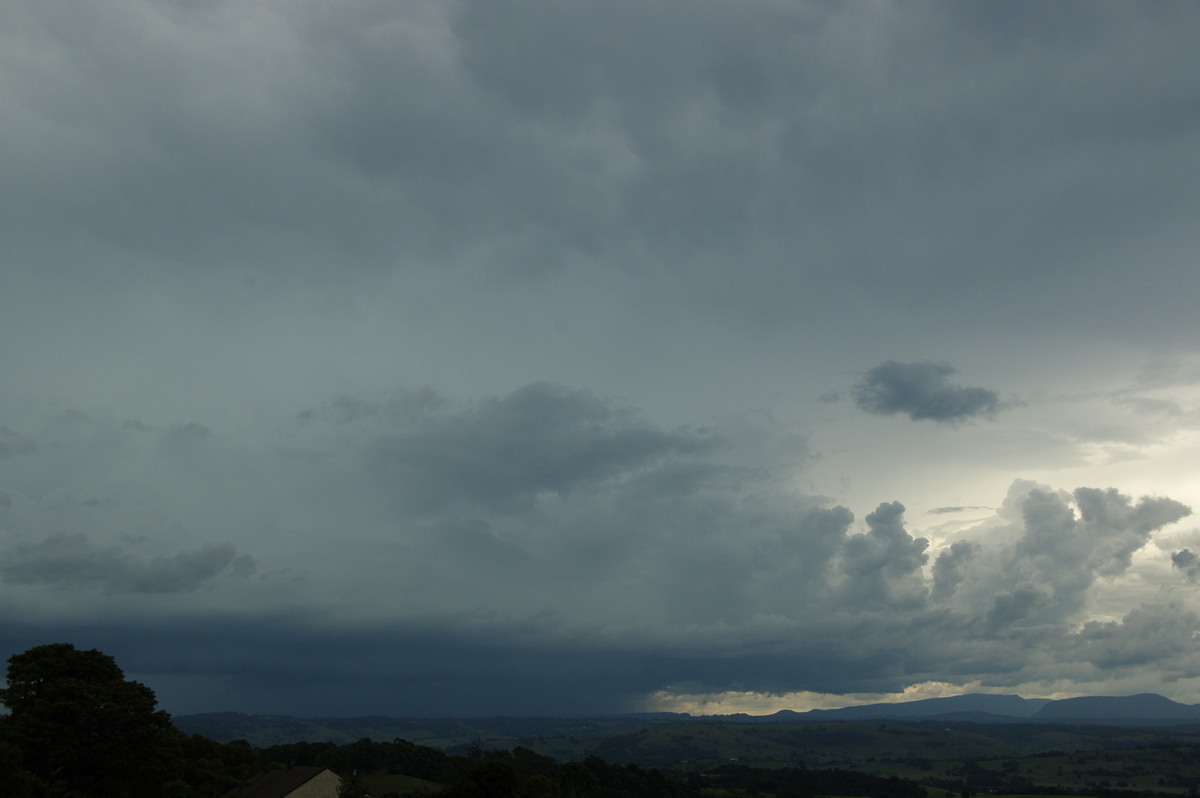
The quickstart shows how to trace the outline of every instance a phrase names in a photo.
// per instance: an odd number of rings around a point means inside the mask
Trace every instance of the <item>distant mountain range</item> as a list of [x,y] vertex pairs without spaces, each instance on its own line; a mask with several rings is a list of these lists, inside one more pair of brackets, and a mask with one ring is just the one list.
[[785,710],[766,716],[736,715],[702,716],[667,712],[593,718],[401,718],[380,716],[351,718],[297,718],[285,716],[261,716],[230,712],[177,716],[172,720],[182,730],[222,741],[244,739],[259,747],[299,741],[327,741],[343,744],[365,737],[380,740],[400,738],[443,749],[482,743],[504,746],[508,742],[563,735],[592,736],[628,733],[664,724],[711,723],[745,724],[884,721],[997,724],[1031,724],[1137,726],[1200,725],[1200,705],[1181,704],[1154,693],[1119,697],[1093,696],[1057,700],[1029,698],[1014,695],[968,694],[958,696],[800,712]]
[[1179,703],[1157,694],[1145,693],[1129,696],[1091,696],[1054,700],[1022,697],[1015,695],[970,694],[897,703],[883,703],[804,712],[782,711],[768,717],[773,721],[807,721],[892,719],[966,721],[985,723],[1025,722],[1050,723],[1097,723],[1119,725],[1186,723],[1200,722],[1200,706]]

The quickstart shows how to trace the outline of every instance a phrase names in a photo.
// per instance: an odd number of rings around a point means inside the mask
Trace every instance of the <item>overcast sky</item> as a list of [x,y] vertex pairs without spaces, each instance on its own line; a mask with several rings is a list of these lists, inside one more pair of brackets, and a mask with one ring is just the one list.
[[0,20],[0,656],[59,640],[110,654],[175,714],[227,710],[305,715],[578,714],[652,709],[765,712],[976,690],[1051,697],[1151,691],[1195,703],[1200,696],[1200,382],[1200,6],[1193,2],[803,2],[787,0],[497,0],[230,2],[7,0]]

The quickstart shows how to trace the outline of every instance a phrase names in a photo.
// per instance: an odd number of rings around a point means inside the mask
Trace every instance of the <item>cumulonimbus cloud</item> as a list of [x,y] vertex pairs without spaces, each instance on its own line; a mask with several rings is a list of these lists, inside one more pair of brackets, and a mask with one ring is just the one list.
[[[1195,607],[1125,603],[1127,621],[1085,624],[1098,593],[1126,576],[1156,532],[1190,514],[1189,507],[1166,498],[1131,498],[1112,489],[1059,490],[1018,480],[995,514],[942,540],[939,531],[911,529],[900,501],[885,501],[858,519],[850,508],[791,489],[791,466],[749,468],[762,442],[738,428],[664,427],[619,401],[560,385],[534,382],[506,394],[464,401],[421,390],[337,399],[293,419],[284,443],[256,447],[191,423],[154,429],[73,415],[27,436],[37,444],[27,455],[0,461],[18,487],[0,519],[15,535],[0,544],[0,590],[44,609],[45,618],[65,640],[79,619],[57,611],[59,597],[122,610],[149,594],[165,598],[88,635],[109,634],[115,645],[154,657],[143,630],[181,624],[225,652],[213,672],[236,674],[225,706],[297,711],[365,711],[362,687],[368,683],[375,711],[490,712],[610,711],[685,682],[701,690],[879,692],[954,675],[989,685],[1028,684],[1064,668],[1146,668],[1129,647],[1161,643],[1173,673],[1200,668],[1200,654],[1154,635],[1156,617],[1177,630],[1195,629]],[[339,634],[353,643],[354,659],[334,662],[321,649]],[[264,680],[279,690],[279,704],[261,704]],[[1181,552],[1173,562],[1186,579],[1193,560]],[[214,540],[211,529],[236,536],[237,549]]]

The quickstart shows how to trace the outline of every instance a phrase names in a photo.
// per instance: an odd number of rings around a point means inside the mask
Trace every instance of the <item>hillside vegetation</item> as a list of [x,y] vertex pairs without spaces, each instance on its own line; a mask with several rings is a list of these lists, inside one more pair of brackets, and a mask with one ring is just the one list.
[[688,782],[714,796],[737,781],[759,783],[736,767],[779,772],[801,769],[852,772],[922,783],[931,798],[988,792],[1111,795],[1140,793],[1174,795],[1200,791],[1200,725],[1128,725],[1047,723],[1033,720],[986,723],[945,720],[899,720],[796,722],[731,719],[702,719],[671,715],[598,718],[395,719],[381,718],[309,720],[224,715],[199,717],[222,724],[226,734],[271,738],[290,734],[328,734],[331,742],[342,742],[355,733],[375,739],[403,739],[462,757],[478,750],[523,750],[560,761],[583,761],[590,758],[700,777]]

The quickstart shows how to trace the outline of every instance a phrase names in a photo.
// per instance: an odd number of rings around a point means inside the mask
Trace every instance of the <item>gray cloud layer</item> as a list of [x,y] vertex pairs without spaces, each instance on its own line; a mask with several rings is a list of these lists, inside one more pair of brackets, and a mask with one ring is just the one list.
[[702,453],[719,442],[691,431],[666,432],[639,421],[628,409],[617,408],[585,392],[539,382],[467,410],[445,411],[433,396],[402,396],[383,407],[343,398],[342,404],[355,406],[355,421],[368,416],[379,425],[377,434],[368,444],[370,467],[377,477],[390,483],[405,504],[416,510],[444,511],[455,507],[465,510],[507,512],[528,506],[539,493],[566,495],[574,489],[659,465],[665,459]]
[[[1160,269],[1152,285],[1105,255],[1118,235],[1150,240],[1164,223],[1189,217],[1195,119],[1188,111],[1195,11],[1186,4],[1163,5],[1153,14],[1119,4],[1069,4],[1069,13],[1018,3],[1001,14],[966,8],[745,4],[736,11],[684,2],[588,9],[533,0],[495,4],[410,3],[386,11],[354,2],[332,16],[314,7],[171,7],[124,0],[84,11],[56,2],[15,2],[3,11],[7,148],[12,154],[5,248],[55,272],[84,243],[95,262],[151,278],[159,261],[265,279],[307,275],[324,284],[333,272],[449,262],[505,281],[603,262],[635,273],[660,272],[665,290],[709,308],[760,319],[836,310],[820,298],[850,283],[866,295],[855,308],[896,319],[920,309],[978,325],[1017,312],[1023,325],[1086,318],[1087,297],[1102,288],[1138,286],[1168,314],[1194,280],[1188,269]],[[1143,55],[1114,66],[1110,53],[1130,47]],[[73,235],[55,241],[45,234],[66,222]],[[1060,257],[1060,268],[1047,273],[1041,258]],[[952,287],[962,305],[938,303]],[[928,230],[940,231],[939,247],[926,244]]]
[[235,549],[228,545],[205,546],[194,551],[140,561],[132,552],[115,547],[101,549],[92,545],[82,533],[57,535],[31,544],[19,545],[6,553],[0,567],[0,577],[12,584],[45,584],[68,589],[97,587],[106,592],[167,593],[196,590],[230,567],[243,575],[253,571],[253,560],[244,556],[238,556]]
[[[0,18],[0,621],[5,651],[58,638],[103,649],[188,708],[342,712],[562,712],[630,707],[657,690],[888,690],[927,680],[1065,690],[1174,687],[1200,701],[1194,542],[1174,539],[1194,491],[1196,409],[1200,115],[1194,102],[1200,6],[1184,2],[861,3],[525,0],[304,3],[9,0]],[[1008,405],[994,389],[959,384],[948,362],[958,364],[1031,406]],[[850,412],[816,397],[858,378]],[[863,412],[937,424],[863,424]]]

